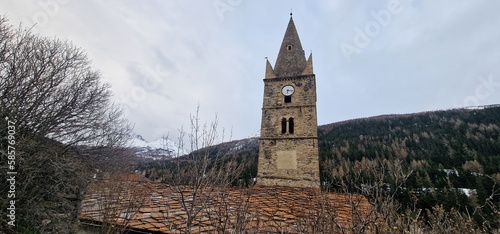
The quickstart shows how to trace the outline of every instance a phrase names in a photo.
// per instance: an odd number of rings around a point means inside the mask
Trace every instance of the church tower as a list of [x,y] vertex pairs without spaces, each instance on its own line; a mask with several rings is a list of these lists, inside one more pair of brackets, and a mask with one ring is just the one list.
[[261,134],[259,145],[257,184],[268,186],[280,186],[320,188],[319,169],[319,161],[317,127],[316,98],[316,85],[312,62],[312,53],[306,61],[304,52],[292,17],[291,16],[279,52],[274,69],[268,60],[266,63],[266,70],[264,82],[264,93],[262,113]]

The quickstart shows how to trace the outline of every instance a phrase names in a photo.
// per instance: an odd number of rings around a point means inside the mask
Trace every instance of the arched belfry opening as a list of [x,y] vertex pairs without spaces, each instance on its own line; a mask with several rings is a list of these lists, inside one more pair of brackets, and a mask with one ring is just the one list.
[[281,121],[281,133],[284,134],[287,132],[287,122],[286,118],[283,118]]
[[288,123],[289,129],[289,133],[292,134],[294,133],[294,120],[293,118],[289,118]]
[[282,118],[281,121],[281,134],[294,134],[295,123],[294,122],[294,118]]

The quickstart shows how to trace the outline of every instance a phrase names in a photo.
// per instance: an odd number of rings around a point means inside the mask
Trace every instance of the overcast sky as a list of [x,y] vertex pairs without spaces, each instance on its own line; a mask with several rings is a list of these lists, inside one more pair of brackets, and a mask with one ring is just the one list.
[[220,127],[232,132],[232,139],[240,139],[257,133],[260,128],[265,57],[274,65],[292,9],[294,19],[306,56],[312,51],[318,98],[317,107],[319,124],[326,124],[339,121],[385,114],[398,114],[500,103],[500,1],[494,0],[435,0],[365,1],[339,0],[335,1],[191,0],[80,0],[44,0],[0,0],[0,14],[6,15],[12,25],[33,26],[32,31],[47,36],[70,40],[78,46],[86,50],[96,69],[100,70],[105,81],[111,84],[115,102],[125,107],[127,118],[135,124],[135,132],[150,141],[168,134],[174,139],[180,127],[189,128],[189,115],[195,112],[199,103],[201,120],[212,121],[217,112]]

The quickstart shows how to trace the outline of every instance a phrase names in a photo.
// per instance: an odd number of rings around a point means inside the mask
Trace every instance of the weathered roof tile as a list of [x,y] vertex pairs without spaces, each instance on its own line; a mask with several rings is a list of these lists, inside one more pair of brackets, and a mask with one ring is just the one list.
[[[341,225],[351,225],[353,221],[353,207],[355,203],[357,209],[367,213],[371,207],[366,198],[357,195],[347,194],[320,193],[320,191],[285,187],[264,187],[256,186],[252,188],[220,188],[214,187],[209,190],[200,191],[198,199],[206,199],[201,202],[193,204],[192,190],[186,189],[182,191],[186,208],[192,208],[197,212],[192,219],[191,228],[191,233],[214,232],[223,227],[227,229],[253,230],[276,232],[300,233],[300,226],[309,220],[317,220],[322,215],[328,212],[335,215],[334,221]],[[120,225],[126,225],[131,229],[151,231],[166,233],[176,233],[187,228],[188,214],[181,203],[180,191],[175,191],[175,187],[159,183],[140,181],[134,181],[124,184],[120,189],[106,190],[91,190],[82,203],[79,219],[100,222],[113,222]],[[113,212],[108,212],[102,204],[114,202],[118,203],[113,206]],[[129,195],[115,200],[123,191],[127,191]],[[126,218],[131,218],[127,223]]]

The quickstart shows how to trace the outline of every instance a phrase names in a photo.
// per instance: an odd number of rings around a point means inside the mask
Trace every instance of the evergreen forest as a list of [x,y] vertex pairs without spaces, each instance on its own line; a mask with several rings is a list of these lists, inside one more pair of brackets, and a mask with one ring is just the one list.
[[[433,211],[450,212],[461,216],[460,220],[470,220],[484,230],[498,230],[500,223],[500,104],[475,108],[446,110],[398,115],[387,115],[356,119],[319,126],[318,135],[322,189],[331,192],[362,194],[375,204],[394,203],[401,214],[409,210],[417,212],[419,219],[430,219]],[[234,184],[251,184],[257,175],[258,141],[256,137],[224,143],[211,147],[210,151],[214,158],[223,155],[222,160],[231,160],[236,158],[238,163],[243,164],[239,179]],[[137,165],[149,179],[160,180],[165,169],[173,167],[167,162],[163,164],[157,162]]]

